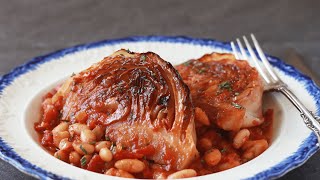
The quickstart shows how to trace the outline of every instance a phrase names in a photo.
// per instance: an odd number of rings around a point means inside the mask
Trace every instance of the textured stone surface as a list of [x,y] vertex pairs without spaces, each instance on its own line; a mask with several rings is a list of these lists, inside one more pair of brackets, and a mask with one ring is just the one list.
[[[229,41],[243,35],[247,35],[251,32],[255,33],[267,53],[281,58],[290,64],[292,64],[309,73],[313,72],[314,79],[319,79],[320,75],[319,69],[320,65],[320,20],[320,2],[316,0],[308,0],[302,1],[298,0],[274,1],[253,0],[235,1],[229,0],[219,1],[215,0],[193,1],[186,1],[182,0],[176,1],[165,0],[152,2],[147,0],[133,1],[125,0],[111,1],[84,0],[54,1],[32,0],[26,1],[10,0],[12,1],[0,0],[0,75],[7,73],[14,67],[33,57],[78,44],[135,35],[183,35],[202,38],[212,38],[223,41]],[[307,163],[285,175],[282,179],[320,179],[320,154],[316,153]],[[0,179],[34,179],[20,172],[0,159]]]

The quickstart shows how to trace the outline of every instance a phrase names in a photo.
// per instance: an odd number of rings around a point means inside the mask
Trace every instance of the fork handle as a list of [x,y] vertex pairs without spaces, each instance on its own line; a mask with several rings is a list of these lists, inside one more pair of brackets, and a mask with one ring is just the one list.
[[278,90],[286,96],[294,105],[300,112],[300,116],[303,118],[304,122],[308,128],[312,130],[316,135],[318,140],[318,146],[320,142],[320,124],[317,120],[319,119],[309,111],[294,94],[285,86],[282,87],[278,88]]

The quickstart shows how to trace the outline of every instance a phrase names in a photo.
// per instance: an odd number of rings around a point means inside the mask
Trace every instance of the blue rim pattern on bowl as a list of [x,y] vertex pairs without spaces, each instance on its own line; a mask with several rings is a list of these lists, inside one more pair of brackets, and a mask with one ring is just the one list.
[[[204,46],[208,46],[215,47],[231,51],[229,43],[220,42],[215,40],[191,38],[183,36],[176,36],[172,37],[164,36],[135,36],[120,39],[99,41],[99,42],[85,44],[76,46],[61,50],[42,56],[36,57],[25,63],[15,68],[10,72],[0,78],[0,96],[1,98],[2,91],[14,81],[18,77],[37,68],[39,65],[66,55],[85,50],[102,46],[122,43],[127,42],[154,42],[183,43]],[[283,176],[286,173],[292,169],[299,166],[303,163],[318,150],[317,139],[315,135],[311,133],[300,146],[296,152],[278,164],[268,169],[254,175],[248,179],[256,180],[257,179],[271,179]],[[69,179],[64,177],[47,171],[29,162],[21,157],[0,137],[0,158],[8,162],[23,172],[42,179]],[[275,66],[281,70],[286,74],[294,78],[305,85],[308,92],[315,100],[317,109],[317,115],[320,111],[320,89],[309,77],[304,75],[292,66],[286,64],[276,57],[268,56],[268,58],[273,66]]]

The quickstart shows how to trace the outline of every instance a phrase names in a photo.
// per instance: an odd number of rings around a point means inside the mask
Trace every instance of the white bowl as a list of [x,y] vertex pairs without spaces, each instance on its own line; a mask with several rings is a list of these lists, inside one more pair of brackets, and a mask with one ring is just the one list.
[[[53,87],[74,72],[78,72],[86,68],[117,50],[122,48],[139,52],[152,51],[158,54],[164,59],[174,64],[179,64],[189,59],[201,57],[204,53],[219,52],[232,52],[229,44],[212,40],[196,39],[181,37],[146,36],[148,37],[133,37],[115,40],[110,40],[89,44],[82,45],[62,50],[43,56],[37,57],[28,62],[16,68],[8,74],[0,78],[0,157],[15,166],[20,170],[33,176],[44,179],[62,179],[66,178],[77,179],[107,179],[112,177],[88,171],[72,166],[57,159],[48,153],[40,146],[37,134],[33,128],[34,122],[38,121],[41,97]],[[317,140],[315,136],[305,125],[297,110],[283,95],[276,93],[267,93],[264,97],[264,108],[273,108],[275,113],[274,134],[270,147],[262,154],[256,158],[240,166],[218,173],[197,177],[201,179],[267,179],[279,177],[291,170],[301,165],[318,150]],[[319,89],[311,79],[302,74],[293,67],[286,64],[277,58],[268,56],[269,60],[275,68],[282,80],[289,84],[290,89],[301,99],[308,109],[316,112],[320,110]]]

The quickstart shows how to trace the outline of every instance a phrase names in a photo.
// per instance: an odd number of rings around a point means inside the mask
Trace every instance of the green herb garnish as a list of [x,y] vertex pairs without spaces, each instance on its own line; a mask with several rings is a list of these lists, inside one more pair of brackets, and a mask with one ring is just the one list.
[[110,148],[111,152],[112,150],[113,152],[116,147],[116,144],[114,143],[113,142]]
[[83,153],[87,155],[88,153],[83,147],[81,144],[80,147],[81,151],[83,151]]
[[241,105],[234,102],[230,103],[233,104],[231,105],[238,109],[243,109],[243,107]]
[[202,74],[206,72],[204,69],[201,69],[197,72],[200,74]]
[[93,142],[89,142],[89,144],[93,145],[97,142],[95,141],[91,141]]
[[221,83],[220,83],[218,87],[219,87],[220,90],[225,89],[229,91],[232,91],[231,83],[229,81],[225,81]]
[[119,86],[118,85],[117,90],[118,92],[123,93],[123,87]]
[[146,60],[146,56],[145,55],[141,55],[140,60],[140,61],[144,62]]
[[205,163],[205,160],[203,159],[199,160],[202,162],[200,163]]
[[61,160],[61,158],[59,154],[57,152],[57,158]]
[[108,136],[105,137],[106,141],[110,141],[110,137]]
[[73,72],[71,76],[72,77],[76,75],[74,72]]
[[188,62],[184,62],[183,65],[185,66],[189,66],[190,65],[190,61],[186,61]]
[[223,148],[222,150],[221,148],[221,153],[223,153],[227,151],[227,148]]
[[126,52],[130,54],[134,53],[132,52],[128,49],[126,49]]
[[86,165],[87,161],[86,157],[84,156],[80,159],[81,165],[82,167]]

